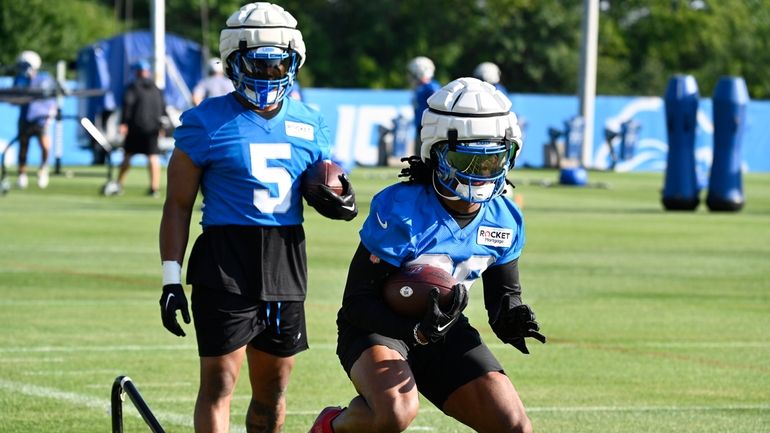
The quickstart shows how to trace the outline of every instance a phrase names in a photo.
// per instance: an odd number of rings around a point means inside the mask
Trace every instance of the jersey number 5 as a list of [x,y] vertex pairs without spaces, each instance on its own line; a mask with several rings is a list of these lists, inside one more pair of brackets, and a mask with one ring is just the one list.
[[289,143],[250,143],[251,174],[262,184],[275,184],[277,188],[277,196],[272,196],[267,188],[253,189],[253,204],[261,213],[284,213],[289,209],[292,195],[291,187],[292,181],[290,173],[283,167],[268,167],[268,160],[285,159],[291,159],[291,148]]

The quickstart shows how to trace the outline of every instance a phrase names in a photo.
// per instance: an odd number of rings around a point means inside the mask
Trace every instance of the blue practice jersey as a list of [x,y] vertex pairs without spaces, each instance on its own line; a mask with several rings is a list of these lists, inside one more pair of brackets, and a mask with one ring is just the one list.
[[419,129],[424,110],[428,108],[427,99],[441,88],[441,85],[435,80],[431,80],[430,82],[422,84],[415,88],[412,102],[414,109],[414,121],[415,127]]
[[232,93],[224,96],[206,99],[202,104],[183,113],[180,126],[174,131],[175,146],[185,152],[203,172],[201,183],[203,198],[202,226],[223,225],[280,226],[301,224],[303,220],[303,208],[300,187],[301,176],[308,167],[318,161],[330,158],[330,143],[328,127],[320,114],[302,103],[288,98],[284,99],[278,115],[270,119],[265,119],[242,105]]
[[[47,98],[34,100],[28,104],[20,105],[19,120],[40,125],[44,124],[56,115],[57,109],[56,98]],[[55,86],[55,82],[51,76],[45,71],[40,71],[31,79],[27,76],[15,76],[13,85],[14,87],[34,89],[46,89],[53,90]]]
[[373,255],[397,267],[415,264],[427,264],[442,268],[468,287],[490,266],[505,264],[519,257],[525,242],[523,219],[521,212],[514,202],[502,196],[483,204],[473,221],[462,229],[440,202],[431,185],[399,183],[388,187],[375,195],[372,201],[370,213],[360,232],[362,243]]

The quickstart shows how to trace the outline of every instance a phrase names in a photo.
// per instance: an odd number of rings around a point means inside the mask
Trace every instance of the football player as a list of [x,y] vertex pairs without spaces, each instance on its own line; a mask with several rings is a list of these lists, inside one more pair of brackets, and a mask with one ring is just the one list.
[[[195,406],[194,421],[195,432],[229,432],[230,403],[244,357],[247,361],[252,394],[246,417],[247,431],[279,432],[285,422],[286,391],[296,354],[308,348],[304,307],[307,274],[303,210],[299,179],[308,167],[331,156],[328,126],[316,110],[285,96],[306,56],[305,45],[295,17],[279,6],[259,1],[244,6],[230,16],[220,36],[220,50],[226,74],[233,83],[236,92],[207,99],[182,115],[182,125],[175,130],[175,148],[168,167],[167,195],[160,226],[160,251],[163,269],[163,289],[160,301],[162,323],[173,335],[185,336],[176,313],[190,324],[187,300],[181,282],[181,270],[189,235],[189,226],[198,189],[203,194],[202,232],[192,249],[187,268],[187,283],[192,285],[191,306],[200,360],[200,385]],[[357,215],[354,192],[346,176],[340,176],[345,189],[340,196],[333,193],[305,199],[320,213],[330,218],[349,220]]]
[[441,87],[440,83],[434,79],[435,67],[433,62],[430,58],[423,56],[419,56],[410,60],[407,66],[408,77],[410,82],[413,87],[413,94],[412,103],[414,110],[415,139],[414,144],[415,150],[415,154],[419,154],[420,145],[420,131],[421,125],[420,121],[424,110],[428,108],[427,99]]
[[[373,197],[370,213],[360,232],[360,243],[350,265],[341,309],[338,313],[338,357],[359,395],[352,399],[346,408],[326,407],[315,421],[310,433],[404,432],[418,414],[419,392],[443,412],[478,432],[531,432],[531,425],[519,396],[503,368],[461,311],[467,304],[466,288],[481,276],[489,324],[497,337],[527,355],[526,337],[546,342],[531,308],[522,302],[518,263],[525,239],[522,213],[515,203],[501,194],[506,187],[506,176],[522,146],[521,135],[515,114],[510,112],[511,101],[491,85],[474,78],[460,78],[444,86],[428,100],[429,107],[422,116],[421,155],[408,158],[409,165],[401,174],[409,180],[386,187]],[[445,269],[463,284],[456,286],[453,306],[440,310],[435,296],[422,321],[400,317],[387,307],[380,292],[384,279],[404,266],[425,263]]]
[[[28,186],[27,163],[27,155],[31,138],[36,137],[41,149],[41,164],[37,174],[37,183],[40,188],[46,188],[49,183],[49,175],[48,160],[51,144],[49,126],[52,120],[56,116],[58,108],[55,98],[48,98],[33,101],[20,106],[18,125],[18,136],[19,142],[17,187],[24,190]],[[46,72],[40,70],[42,64],[41,57],[35,51],[25,50],[20,53],[16,60],[17,74],[14,78],[13,87],[36,89],[52,89],[56,85],[52,77]]]
[[508,91],[501,82],[501,70],[494,62],[482,62],[474,69],[473,76],[478,79],[489,83],[495,86],[496,89],[507,95]]
[[232,82],[229,78],[224,75],[224,66],[219,58],[212,58],[208,60],[207,69],[208,76],[199,81],[197,85],[193,88],[192,95],[193,104],[197,106],[206,98],[220,96],[230,93],[234,90]]

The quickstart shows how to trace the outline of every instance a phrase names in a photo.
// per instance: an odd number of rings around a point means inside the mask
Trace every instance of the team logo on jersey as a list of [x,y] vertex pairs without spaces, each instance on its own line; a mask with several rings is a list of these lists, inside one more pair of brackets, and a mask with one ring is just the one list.
[[308,124],[290,121],[285,121],[285,132],[287,136],[291,136],[309,140],[314,140],[314,130],[313,126]]
[[512,229],[493,227],[480,226],[477,233],[477,244],[481,245],[497,247],[512,247],[512,242],[513,233]]
[[378,223],[383,230],[386,230],[388,227],[388,222],[382,220],[377,212],[376,211],[376,216]]

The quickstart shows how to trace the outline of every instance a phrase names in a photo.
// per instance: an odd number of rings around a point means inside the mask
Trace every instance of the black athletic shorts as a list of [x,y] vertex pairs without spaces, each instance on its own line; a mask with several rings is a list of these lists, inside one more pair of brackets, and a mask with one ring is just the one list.
[[196,240],[189,257],[187,269],[187,284],[198,285],[242,295],[264,301],[305,301],[307,287],[307,264],[305,245],[305,235],[302,225],[280,226],[208,226]]
[[158,131],[147,133],[140,132],[130,129],[125,139],[123,146],[126,153],[133,154],[156,155],[160,153],[158,145],[159,135]]
[[397,351],[407,360],[414,375],[419,392],[440,409],[450,394],[463,385],[492,371],[504,373],[502,366],[483,342],[477,330],[470,325],[467,317],[461,316],[442,341],[424,346],[408,344],[403,341],[372,333],[342,321],[338,322],[338,340],[337,353],[343,367],[349,376],[354,363],[366,349],[375,345],[383,345]]
[[39,137],[44,136],[48,134],[48,125],[50,124],[49,120],[43,123],[36,122],[31,122],[24,120],[20,120],[18,124],[18,134],[20,138],[29,137]]
[[247,344],[257,349],[275,356],[284,357],[292,356],[308,348],[304,306],[304,302],[267,302],[220,290],[214,290],[201,286],[192,285],[191,306],[197,338],[199,356],[219,356],[227,354]]

